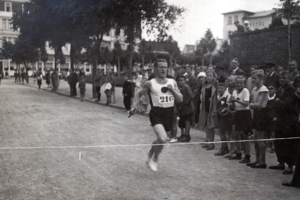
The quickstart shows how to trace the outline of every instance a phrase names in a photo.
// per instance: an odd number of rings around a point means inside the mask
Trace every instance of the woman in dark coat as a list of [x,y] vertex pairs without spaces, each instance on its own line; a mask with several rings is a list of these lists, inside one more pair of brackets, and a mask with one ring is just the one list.
[[[206,80],[203,85],[201,92],[201,98],[200,96],[201,102],[200,109],[199,126],[204,130],[205,130],[206,135],[206,139],[209,143],[214,141],[215,131],[218,131],[219,123],[217,117],[217,106],[218,98],[217,100],[218,92],[218,81],[216,80],[216,76],[215,72],[211,71],[208,71],[206,75]],[[210,150],[214,149],[214,144],[207,144],[209,145],[204,145],[203,148]]]

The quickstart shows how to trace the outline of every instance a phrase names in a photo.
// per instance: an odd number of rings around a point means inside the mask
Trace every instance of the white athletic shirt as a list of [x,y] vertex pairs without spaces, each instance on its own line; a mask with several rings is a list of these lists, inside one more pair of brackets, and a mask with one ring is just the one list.
[[[241,101],[248,101],[249,103],[250,99],[250,94],[247,88],[243,88],[243,90],[239,93],[238,94],[237,90],[234,90],[232,95],[235,99],[239,99]],[[249,110],[249,106],[245,106],[237,102],[235,102],[236,111],[237,110]]]
[[174,98],[173,94],[169,91],[167,85],[170,84],[174,86],[174,80],[172,79],[166,79],[168,80],[166,84],[160,84],[156,82],[155,78],[150,80],[151,84],[151,89],[150,94],[154,108],[155,107],[167,108],[175,106],[174,105]]
[[[258,90],[257,87],[254,87],[252,91],[253,98],[253,102],[251,103],[257,103],[259,94],[261,92],[265,92],[269,93],[269,91],[266,86],[262,85]],[[266,107],[268,100],[268,93],[265,97],[265,99],[263,101],[262,106],[263,108]]]

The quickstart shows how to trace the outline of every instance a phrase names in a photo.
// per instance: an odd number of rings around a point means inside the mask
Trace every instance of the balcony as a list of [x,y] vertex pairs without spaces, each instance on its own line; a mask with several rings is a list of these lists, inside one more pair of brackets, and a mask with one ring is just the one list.
[[0,17],[7,17],[12,18],[13,14],[13,12],[8,12],[0,11]]

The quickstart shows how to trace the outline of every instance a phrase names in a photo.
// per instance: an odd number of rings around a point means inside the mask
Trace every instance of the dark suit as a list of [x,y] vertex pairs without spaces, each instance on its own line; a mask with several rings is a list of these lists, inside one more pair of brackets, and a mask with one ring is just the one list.
[[[290,109],[287,105],[287,101],[290,96],[294,93],[295,89],[291,86],[288,84],[286,85],[281,87],[277,90],[276,94],[276,98],[279,98],[279,101],[274,103],[274,108],[276,112],[277,118],[275,132],[275,138],[280,138],[293,137],[295,133],[294,132],[291,128],[290,123],[292,116],[291,112],[289,111]],[[293,151],[294,141],[292,140],[275,140],[274,143],[276,155],[279,163],[286,163],[291,167],[293,164]]]
[[238,67],[237,70],[234,70],[236,71],[231,74],[233,75],[242,75],[246,76],[246,74],[243,70]]
[[280,87],[279,76],[277,73],[277,72],[274,71],[271,77],[270,75],[267,77],[266,78],[264,84],[267,88],[268,87],[271,85],[275,85],[277,89],[278,88]]
[[237,31],[239,33],[245,32],[244,27],[245,26],[239,25],[238,24]]
[[295,70],[295,71],[291,73],[291,80],[294,81],[299,74],[298,70]]

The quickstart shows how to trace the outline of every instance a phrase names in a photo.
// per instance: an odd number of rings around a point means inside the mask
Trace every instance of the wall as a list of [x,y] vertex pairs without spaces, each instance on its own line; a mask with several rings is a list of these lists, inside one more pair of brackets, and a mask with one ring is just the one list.
[[[273,62],[278,66],[280,65],[286,68],[288,63],[288,53],[287,26],[281,26],[270,29],[266,29],[258,30],[250,32],[235,34],[230,37],[230,41],[232,49],[231,52],[231,56],[239,58],[241,66],[244,70],[249,71],[251,65],[258,64],[266,61]],[[292,59],[300,61],[299,57],[300,53],[300,24],[294,24],[291,29],[292,37]]]

